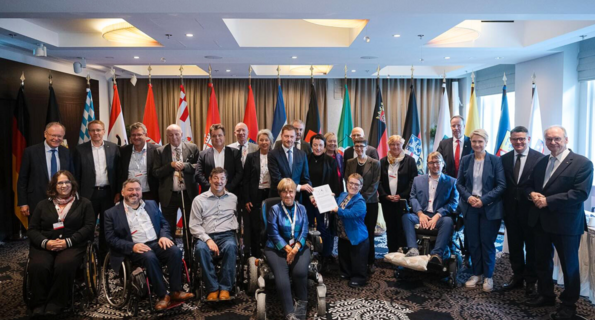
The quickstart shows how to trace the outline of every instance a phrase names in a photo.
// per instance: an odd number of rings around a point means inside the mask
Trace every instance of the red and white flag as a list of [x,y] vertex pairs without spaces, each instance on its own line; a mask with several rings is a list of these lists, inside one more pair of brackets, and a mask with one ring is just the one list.
[[183,83],[180,87],[180,94],[179,105],[177,110],[176,123],[182,130],[182,137],[183,141],[193,142],[193,135],[190,121],[188,104],[186,98],[185,88],[184,88]]
[[257,143],[256,139],[258,132],[258,125],[255,107],[255,102],[252,89],[250,85],[248,87],[249,91],[248,93],[248,97],[245,110],[244,118],[243,122],[247,125],[249,135],[248,136],[249,141],[253,143]]
[[161,145],[161,138],[156,111],[153,92],[152,88],[152,84],[148,83],[148,91],[143,120],[143,124],[147,127],[147,142],[154,144]]
[[211,90],[207,115],[206,125],[204,139],[203,149],[211,148],[212,147],[211,143],[211,139],[209,129],[213,124],[217,124],[221,123],[218,107],[218,105],[213,84],[209,83]]
[[114,92],[111,111],[110,115],[110,119],[108,135],[108,141],[115,143],[120,146],[128,145],[128,142],[125,125],[118,92],[116,84],[114,82],[113,89]]

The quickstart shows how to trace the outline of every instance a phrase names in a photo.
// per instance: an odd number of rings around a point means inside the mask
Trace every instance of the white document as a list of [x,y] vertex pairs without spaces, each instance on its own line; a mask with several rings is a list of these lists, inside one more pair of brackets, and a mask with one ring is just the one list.
[[313,192],[312,193],[315,199],[319,212],[323,213],[328,212],[332,210],[337,207],[337,203],[330,187],[328,184],[313,188]]

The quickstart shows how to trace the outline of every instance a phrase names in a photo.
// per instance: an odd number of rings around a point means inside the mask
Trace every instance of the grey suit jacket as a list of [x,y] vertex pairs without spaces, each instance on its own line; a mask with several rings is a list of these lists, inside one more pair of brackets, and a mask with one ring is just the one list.
[[[174,169],[171,165],[172,160],[171,149],[171,144],[166,145],[158,148],[155,153],[152,174],[159,179],[159,199],[162,206],[168,206],[171,198],[171,194],[173,190],[173,183]],[[182,142],[182,154],[184,165],[184,180],[188,196],[192,199],[198,195],[198,189],[194,179],[195,165],[197,162],[199,152],[198,148],[195,144],[188,142]]]
[[[259,148],[257,144],[250,142],[248,142],[247,145],[247,150],[246,157],[247,159],[247,155],[256,151],[260,149]],[[227,147],[233,148],[239,150],[239,144],[238,142],[234,142],[234,143],[227,145]],[[245,164],[245,158],[242,164],[243,167]],[[240,157],[241,159],[241,155],[240,153]]]
[[[364,181],[362,189],[360,190],[360,194],[363,196],[367,203],[378,203],[378,192],[377,194],[380,178],[380,161],[370,157],[368,157],[364,167],[362,176]],[[355,173],[358,165],[357,158],[353,158],[348,160],[345,170],[345,180],[347,184],[348,178],[351,174]]]
[[[75,176],[79,185],[79,192],[81,196],[91,200],[96,182],[96,175],[92,147],[92,141],[87,142],[76,146],[74,153]],[[118,180],[117,176],[120,153],[119,147],[114,143],[108,141],[104,141],[104,149],[108,174],[108,180],[111,187],[112,199],[121,188],[118,188]]]

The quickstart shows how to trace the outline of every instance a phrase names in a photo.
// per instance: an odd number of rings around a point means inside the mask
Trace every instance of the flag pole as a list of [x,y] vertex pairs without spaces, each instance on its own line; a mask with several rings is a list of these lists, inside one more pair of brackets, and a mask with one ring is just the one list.
[[150,64],[149,63],[148,70],[148,74],[149,86],[151,83],[151,74],[152,68]]
[[180,70],[180,74],[181,84],[184,85],[183,72],[183,65],[180,65],[179,72]]
[[212,84],[212,69],[210,63],[209,66],[208,70],[209,74],[209,83]]
[[251,86],[251,78],[252,68],[250,64],[249,69],[249,86]]
[[507,84],[507,78],[505,73],[505,71],[502,79],[504,83],[504,86],[508,85]]
[[23,70],[22,73],[22,74],[20,78],[21,82],[21,86],[24,86],[25,78],[26,80],[25,75]]
[[113,84],[117,86],[116,77],[116,72],[114,68],[112,66],[111,71],[112,76]]
[[48,78],[49,80],[49,85],[52,86],[53,84],[53,79],[52,72],[50,69]]
[[87,88],[90,88],[90,80],[91,78],[89,73],[86,78],[87,82]]
[[280,67],[279,64],[276,70],[277,70],[278,82],[279,87],[281,85],[280,76]]
[[312,64],[310,68],[311,74],[311,81],[313,85],[314,83],[314,78],[313,71],[314,69]]

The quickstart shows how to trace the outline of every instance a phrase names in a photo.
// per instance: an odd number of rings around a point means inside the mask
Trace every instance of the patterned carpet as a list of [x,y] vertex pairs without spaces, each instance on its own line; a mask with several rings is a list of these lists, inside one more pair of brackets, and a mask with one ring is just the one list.
[[[459,287],[451,290],[445,282],[430,274],[404,270],[397,282],[392,265],[378,260],[378,268],[371,278],[368,285],[362,289],[353,289],[333,271],[324,278],[328,291],[327,297],[328,309],[326,319],[346,319],[379,320],[387,319],[412,320],[464,320],[468,319],[501,320],[549,319],[549,313],[554,311],[554,307],[547,307],[532,309],[526,307],[521,303],[525,299],[523,290],[518,290],[507,293],[484,293],[479,289],[468,289],[460,285],[470,276],[467,270],[461,270],[458,276]],[[0,245],[0,293],[1,319],[26,319],[26,312],[22,297],[22,270],[26,261],[28,245],[26,241],[17,241]],[[238,298],[228,303],[204,304],[199,306],[195,303],[186,304],[157,315],[149,312],[147,303],[141,304],[141,311],[138,318],[151,318],[223,320],[253,319],[256,305],[254,298],[241,294]],[[92,318],[113,319],[131,316],[123,312],[110,308],[102,296],[97,304],[89,306],[85,311],[60,317],[62,319],[77,319]],[[509,260],[505,257],[498,258],[494,280],[498,288],[510,275]],[[274,294],[268,294],[267,309],[268,319],[283,319],[279,304]],[[586,319],[595,319],[595,307],[582,297],[578,304],[578,312]],[[386,251],[386,237],[376,237],[376,243],[379,259]],[[309,308],[309,319],[314,319],[316,298],[312,287]]]

